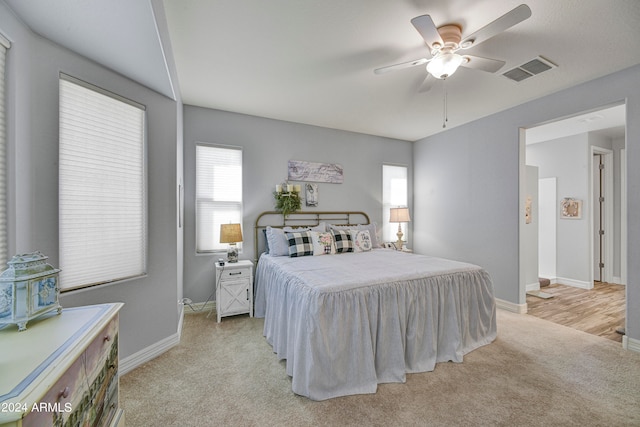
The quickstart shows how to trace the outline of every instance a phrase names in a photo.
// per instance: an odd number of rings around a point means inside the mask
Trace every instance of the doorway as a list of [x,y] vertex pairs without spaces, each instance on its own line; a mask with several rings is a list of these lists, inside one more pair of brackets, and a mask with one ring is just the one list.
[[[539,193],[540,200],[534,201],[534,215],[538,215],[540,227],[538,274],[542,277],[547,276],[551,284],[569,285],[568,294],[574,289],[587,292],[594,310],[609,303],[598,299],[602,289],[594,289],[594,283],[618,288],[617,295],[622,295],[615,304],[620,305],[620,325],[613,329],[624,329],[626,306],[624,280],[626,276],[626,191],[625,125],[626,108],[623,103],[522,130],[521,163],[538,167],[540,180]],[[580,205],[580,212],[569,217],[561,215],[562,202],[568,199]],[[521,296],[530,290],[530,283],[521,280]],[[526,223],[521,220],[521,242],[525,245],[532,243],[524,241]],[[521,268],[528,263],[522,256],[527,252],[521,248]],[[521,185],[521,205],[525,205],[526,196]],[[530,299],[525,297],[523,301],[525,313]],[[589,313],[577,313],[577,319],[585,318]],[[571,310],[571,303],[559,310]],[[536,306],[547,306],[552,304],[544,303]]]

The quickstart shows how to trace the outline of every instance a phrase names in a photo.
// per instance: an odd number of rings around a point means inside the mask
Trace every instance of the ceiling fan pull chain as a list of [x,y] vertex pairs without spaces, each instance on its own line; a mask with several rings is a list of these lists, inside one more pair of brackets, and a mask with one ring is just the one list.
[[446,128],[446,123],[448,122],[447,101],[446,83],[446,79],[443,79],[443,128]]

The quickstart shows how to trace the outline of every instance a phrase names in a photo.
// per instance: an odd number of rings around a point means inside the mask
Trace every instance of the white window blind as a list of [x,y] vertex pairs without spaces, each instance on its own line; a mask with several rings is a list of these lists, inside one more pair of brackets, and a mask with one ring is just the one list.
[[5,70],[6,52],[10,45],[4,37],[0,35],[0,267],[0,271],[4,269],[5,264],[9,257],[8,252],[7,208],[7,185],[6,130],[5,107],[6,103],[5,94]]
[[226,251],[228,244],[220,244],[220,225],[228,223],[242,223],[242,150],[237,148],[222,147],[203,144],[196,144],[196,252],[201,253],[220,251]]
[[[407,187],[407,166],[383,165],[383,210],[382,214],[383,222],[383,238],[385,242],[396,241],[397,237],[398,223],[389,224],[390,214],[390,208],[395,207],[404,207],[408,206]],[[406,231],[406,223],[402,223],[402,229]]]
[[60,80],[59,197],[60,283],[65,290],[112,282],[146,274],[146,183],[144,138],[145,120],[144,108],[62,74]]

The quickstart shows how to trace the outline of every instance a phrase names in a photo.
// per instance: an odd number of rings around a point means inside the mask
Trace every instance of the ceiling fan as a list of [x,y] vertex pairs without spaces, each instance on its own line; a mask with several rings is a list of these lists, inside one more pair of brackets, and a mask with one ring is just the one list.
[[430,15],[422,15],[414,18],[410,21],[423,38],[430,50],[431,58],[424,58],[375,69],[374,74],[383,74],[388,72],[425,64],[429,74],[439,79],[445,79],[455,73],[459,66],[495,73],[506,63],[504,61],[479,57],[457,52],[468,49],[481,43],[492,37],[527,19],[531,16],[531,10],[526,4],[522,4],[470,35],[462,38],[462,28],[456,24],[452,24],[436,27]]

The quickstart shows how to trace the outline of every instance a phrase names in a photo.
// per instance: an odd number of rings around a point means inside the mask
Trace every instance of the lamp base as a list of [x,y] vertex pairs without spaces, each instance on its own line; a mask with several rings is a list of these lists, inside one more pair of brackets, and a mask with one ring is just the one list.
[[236,245],[234,244],[230,244],[227,253],[227,262],[232,263],[238,262],[238,249]]
[[403,242],[404,243],[402,239],[403,235],[401,228],[401,227],[400,223],[398,227],[398,231],[396,234],[398,238],[398,239],[395,244],[397,249],[398,250],[402,250],[403,246]]

